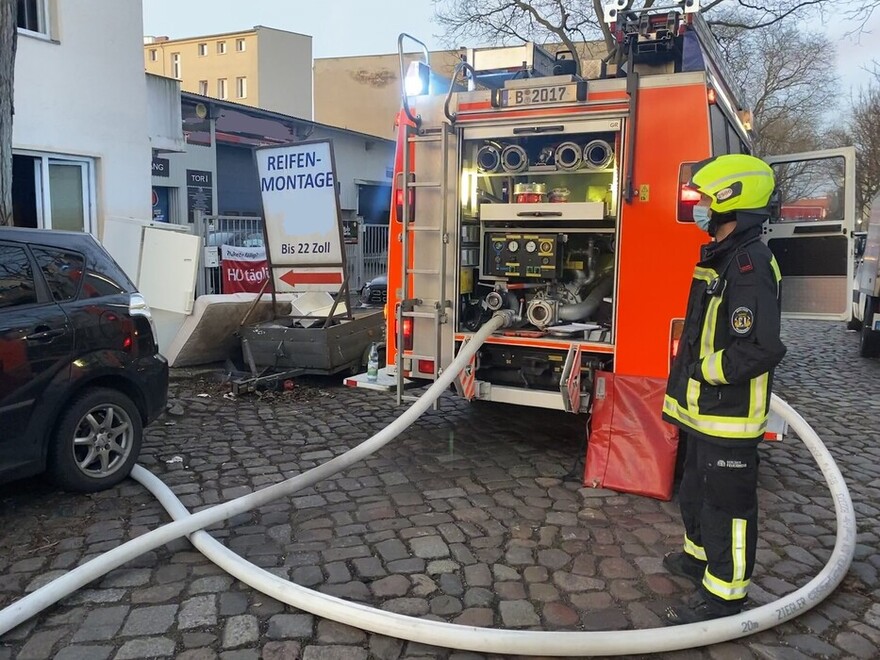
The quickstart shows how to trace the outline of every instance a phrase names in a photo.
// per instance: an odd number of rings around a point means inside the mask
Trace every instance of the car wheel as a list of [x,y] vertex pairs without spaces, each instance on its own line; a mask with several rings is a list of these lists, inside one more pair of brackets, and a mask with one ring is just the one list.
[[866,299],[859,348],[859,353],[861,357],[875,357],[880,356],[880,332],[873,330],[874,320],[874,298],[868,296]]
[[73,400],[62,414],[49,448],[49,471],[56,482],[65,489],[83,492],[92,492],[106,489],[115,485],[127,477],[138,457],[142,441],[143,429],[139,410],[128,397],[118,391],[102,388],[94,388],[86,391]]

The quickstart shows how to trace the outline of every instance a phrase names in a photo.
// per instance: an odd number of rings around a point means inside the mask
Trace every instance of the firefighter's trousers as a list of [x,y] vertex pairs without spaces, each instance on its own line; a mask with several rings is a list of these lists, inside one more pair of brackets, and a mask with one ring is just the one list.
[[757,483],[759,458],[756,442],[749,442],[749,446],[731,448],[710,443],[689,435],[686,439],[686,454],[679,494],[680,507],[686,532],[684,551],[695,559],[706,562],[706,568],[700,590],[709,605],[725,612],[736,613],[742,608],[754,567],[757,539]]

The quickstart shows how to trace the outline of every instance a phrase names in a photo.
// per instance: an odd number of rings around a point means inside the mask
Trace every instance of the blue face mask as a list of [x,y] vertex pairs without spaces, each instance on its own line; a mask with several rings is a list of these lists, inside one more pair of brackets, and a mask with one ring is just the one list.
[[696,225],[703,231],[708,231],[710,220],[710,210],[707,206],[698,205],[693,208],[693,218]]

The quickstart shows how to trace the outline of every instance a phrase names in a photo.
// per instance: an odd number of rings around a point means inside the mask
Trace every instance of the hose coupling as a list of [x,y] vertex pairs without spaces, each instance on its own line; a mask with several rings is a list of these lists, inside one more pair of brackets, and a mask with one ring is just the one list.
[[500,318],[503,322],[501,328],[509,328],[518,325],[521,321],[520,315],[516,310],[510,309],[502,309],[494,312],[493,318]]

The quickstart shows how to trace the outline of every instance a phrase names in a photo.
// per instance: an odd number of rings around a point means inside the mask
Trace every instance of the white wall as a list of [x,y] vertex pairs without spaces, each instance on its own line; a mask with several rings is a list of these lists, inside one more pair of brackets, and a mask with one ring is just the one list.
[[148,114],[148,133],[153,149],[181,152],[185,150],[186,144],[182,128],[182,118],[180,84],[178,80],[146,73]]
[[185,153],[165,153],[160,156],[169,160],[169,177],[150,177],[151,185],[158,186],[170,187],[176,190],[176,207],[171,209],[170,222],[176,224],[189,225],[188,216],[187,184],[186,175],[186,170],[198,170],[211,172],[213,185],[212,190],[212,204],[213,212],[217,214],[218,206],[218,181],[216,161],[216,148],[193,144],[187,144]]
[[148,133],[146,78],[144,72],[142,37],[142,0],[91,0],[84,2],[62,0],[50,3],[54,12],[52,41],[19,34],[15,76],[15,112],[13,134],[13,149],[92,157],[96,159],[96,233],[100,236],[104,217],[112,216],[147,219],[151,217],[150,177],[151,151]]
[[[340,207],[344,210],[356,210],[358,203],[358,187],[355,181],[365,181],[390,184],[392,179],[386,176],[386,168],[393,168],[395,143],[385,140],[320,128],[316,128],[315,132],[308,138],[313,140],[324,139],[332,139],[337,178],[340,183]],[[371,146],[367,147],[368,142]]]
[[265,27],[257,25],[258,45],[259,107],[300,118],[311,120],[313,116],[312,81],[312,37]]

